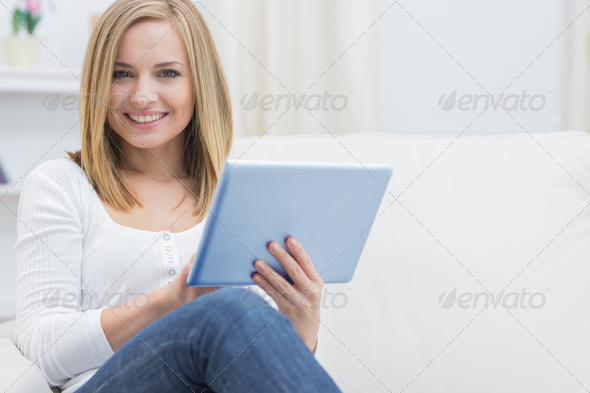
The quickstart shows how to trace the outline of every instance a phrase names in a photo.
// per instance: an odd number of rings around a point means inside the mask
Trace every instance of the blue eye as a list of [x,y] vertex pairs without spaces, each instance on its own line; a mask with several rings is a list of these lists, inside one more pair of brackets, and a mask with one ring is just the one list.
[[113,73],[113,77],[116,78],[121,78],[125,76],[118,76],[119,74],[128,75],[129,75],[129,73],[125,71],[117,71]]
[[179,75],[180,75],[177,71],[171,70],[165,70],[161,72],[163,73],[161,74],[168,73],[172,73],[172,75],[170,76],[163,76],[168,79],[172,79]]
[[[177,71],[171,70],[165,70],[160,73],[165,75],[162,76],[167,79],[174,79],[175,77],[180,75]],[[119,79],[131,76],[127,71],[117,71],[113,73],[113,78]]]

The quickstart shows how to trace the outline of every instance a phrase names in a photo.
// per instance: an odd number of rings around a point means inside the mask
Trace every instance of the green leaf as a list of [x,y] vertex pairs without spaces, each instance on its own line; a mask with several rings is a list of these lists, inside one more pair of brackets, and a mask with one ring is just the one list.
[[29,34],[31,33],[32,29],[31,30],[32,20],[32,14],[30,12],[26,12],[26,20],[25,24],[26,24],[28,31],[29,29]]
[[19,29],[24,26],[23,25],[24,22],[26,26],[26,18],[25,14],[22,10],[18,9],[17,9],[15,13],[16,16],[18,21]]
[[21,25],[20,24],[18,17],[17,18],[16,12],[13,17],[13,34],[16,36],[19,30]]
[[25,13],[25,12],[19,9],[16,10],[16,15],[21,22],[24,22],[26,18]]
[[29,27],[31,33],[31,35],[34,30],[36,26],[40,19],[40,15],[36,17],[37,18],[31,17],[31,19]]

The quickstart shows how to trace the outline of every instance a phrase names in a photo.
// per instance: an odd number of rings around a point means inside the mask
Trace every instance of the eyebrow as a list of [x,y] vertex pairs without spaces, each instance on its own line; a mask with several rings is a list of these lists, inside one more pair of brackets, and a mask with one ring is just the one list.
[[[181,63],[176,61],[168,61],[170,62],[166,62],[160,63],[155,65],[154,68],[157,68],[169,66],[174,64],[178,64],[182,66],[185,66]],[[132,66],[128,64],[123,62],[115,61],[114,65],[123,67],[132,68]]]

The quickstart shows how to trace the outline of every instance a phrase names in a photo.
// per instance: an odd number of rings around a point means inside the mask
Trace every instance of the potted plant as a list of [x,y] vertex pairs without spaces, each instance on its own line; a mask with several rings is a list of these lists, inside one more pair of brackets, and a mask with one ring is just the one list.
[[[13,35],[4,40],[4,46],[8,64],[15,67],[29,67],[34,65],[36,60],[38,48],[39,40],[33,33],[41,17],[40,13],[41,5],[40,0],[20,0],[12,15],[12,25]],[[19,30],[24,33],[19,35]]]

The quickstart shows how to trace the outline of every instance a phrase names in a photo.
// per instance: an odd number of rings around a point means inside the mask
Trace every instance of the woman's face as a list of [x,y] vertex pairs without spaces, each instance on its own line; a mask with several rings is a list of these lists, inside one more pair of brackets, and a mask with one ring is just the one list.
[[170,21],[144,21],[131,26],[124,35],[116,57],[111,85],[108,120],[110,126],[124,141],[137,148],[154,148],[162,146],[181,134],[191,119],[194,108],[194,95],[192,79],[190,72],[188,54],[181,37]]

